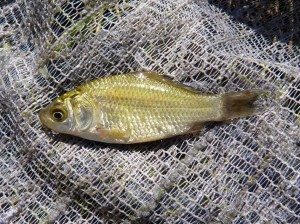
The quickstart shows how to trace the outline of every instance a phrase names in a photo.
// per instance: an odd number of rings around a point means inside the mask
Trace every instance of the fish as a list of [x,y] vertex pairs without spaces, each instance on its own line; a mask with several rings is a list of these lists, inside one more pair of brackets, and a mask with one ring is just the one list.
[[47,106],[39,111],[38,117],[43,125],[55,132],[77,136],[85,139],[107,143],[126,144],[133,144],[154,141],[181,135],[200,132],[207,123],[225,121],[255,115],[262,110],[255,103],[266,91],[257,89],[237,92],[230,92],[222,94],[203,94],[198,90],[180,83],[174,81],[168,77],[164,76],[152,71],[142,71],[108,76],[92,80],[82,84],[67,92],[54,100]]

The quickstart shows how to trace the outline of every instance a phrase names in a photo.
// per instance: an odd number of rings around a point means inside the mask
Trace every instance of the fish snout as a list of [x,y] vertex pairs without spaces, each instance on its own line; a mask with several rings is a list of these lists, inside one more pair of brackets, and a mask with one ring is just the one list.
[[50,128],[48,122],[49,124],[49,119],[47,115],[47,111],[45,109],[41,109],[39,113],[38,114],[39,119],[43,126],[47,128]]

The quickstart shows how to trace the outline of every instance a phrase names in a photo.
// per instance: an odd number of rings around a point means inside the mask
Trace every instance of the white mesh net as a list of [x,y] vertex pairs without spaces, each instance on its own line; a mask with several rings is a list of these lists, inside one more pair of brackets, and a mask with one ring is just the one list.
[[[0,5],[0,191],[0,223],[84,223],[268,223],[300,223],[300,164],[300,139],[299,135],[300,117],[300,34],[299,17],[300,5],[298,1],[270,1],[146,0],[91,1],[85,0],[47,1],[37,0],[1,0]],[[53,133],[41,127],[37,115],[38,111],[56,97],[79,84],[97,77],[140,70],[154,70],[207,93],[215,93],[262,88],[272,93],[265,113],[205,128],[198,136],[183,136],[151,143],[128,146],[105,144]]]

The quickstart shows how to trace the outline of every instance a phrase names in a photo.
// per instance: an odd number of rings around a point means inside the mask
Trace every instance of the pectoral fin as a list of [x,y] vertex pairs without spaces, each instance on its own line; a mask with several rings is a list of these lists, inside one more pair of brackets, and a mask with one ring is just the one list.
[[121,143],[125,144],[129,142],[130,140],[130,135],[128,132],[118,129],[106,129],[97,127],[96,130],[97,133],[99,137],[99,141],[101,141],[111,143]]

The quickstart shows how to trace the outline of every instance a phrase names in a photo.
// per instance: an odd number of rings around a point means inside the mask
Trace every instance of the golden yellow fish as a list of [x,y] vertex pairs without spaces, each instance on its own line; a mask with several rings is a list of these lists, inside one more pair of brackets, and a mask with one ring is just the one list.
[[218,95],[202,94],[191,88],[175,82],[154,72],[137,72],[111,76],[90,81],[75,88],[56,99],[45,108],[40,111],[39,116],[41,122],[46,126],[56,132],[69,134],[92,140],[110,143],[117,143],[126,144],[147,142],[199,131],[207,122],[222,121],[235,118],[248,116],[256,113],[257,109],[253,104],[263,92],[262,90],[256,90],[222,94]]

